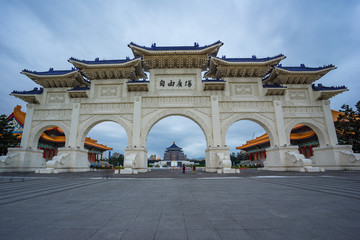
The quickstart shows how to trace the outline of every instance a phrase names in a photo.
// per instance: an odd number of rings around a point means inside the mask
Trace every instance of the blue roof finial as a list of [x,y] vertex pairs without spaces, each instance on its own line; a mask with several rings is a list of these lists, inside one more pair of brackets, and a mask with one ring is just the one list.
[[151,46],[151,48],[155,48],[156,47],[156,43],[153,43]]
[[255,59],[257,58],[256,55],[252,55],[252,58]]
[[222,59],[225,59],[226,57],[226,55],[222,55]]
[[194,47],[199,47],[199,44],[196,42],[194,42]]
[[99,57],[95,58],[95,61],[98,62],[99,61]]
[[300,68],[301,67],[305,68],[305,64],[300,64]]
[[55,69],[51,68],[50,67],[49,72],[53,72],[53,70]]

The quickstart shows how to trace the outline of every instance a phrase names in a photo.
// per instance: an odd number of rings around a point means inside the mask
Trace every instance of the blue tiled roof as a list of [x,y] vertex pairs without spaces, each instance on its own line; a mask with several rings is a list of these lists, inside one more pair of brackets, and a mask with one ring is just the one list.
[[321,67],[307,67],[303,64],[302,64],[299,66],[282,66],[282,64],[280,64],[275,67],[278,68],[290,71],[317,71],[321,70],[336,67],[333,65],[332,64]]
[[137,58],[131,59],[128,57],[125,59],[106,60],[101,60],[98,58],[94,58],[96,59],[92,61],[88,60],[80,60],[72,57],[68,60],[70,61],[71,60],[87,64],[120,64],[128,62],[133,60]]
[[266,88],[286,88],[288,87],[277,85],[279,84],[273,83],[275,84],[263,84],[263,87]]
[[211,79],[205,78],[207,79],[202,80],[202,82],[227,82],[225,80],[219,79]]
[[212,46],[216,45],[220,43],[223,44],[220,40],[212,44],[203,46],[199,46],[199,44],[195,42],[193,46],[156,46],[156,43],[153,43],[151,47],[147,47],[138,45],[132,42],[128,45],[130,48],[130,44],[131,45],[144,49],[154,51],[174,51],[199,50],[205,49]]
[[140,80],[133,80],[126,82],[129,83],[148,83],[150,82],[144,79]]
[[175,143],[174,141],[173,144],[169,147],[166,149],[180,149],[180,150],[183,148],[178,147]]
[[252,58],[226,58],[226,56],[222,56],[222,58],[220,59],[230,62],[264,62],[275,59],[282,57],[286,58],[285,57],[283,54],[280,54],[273,57],[259,58],[258,58],[254,55],[253,54]]
[[318,86],[315,86],[315,84],[312,84],[312,88],[314,91],[329,90],[335,90],[348,89],[344,86],[340,86],[334,87],[335,86],[328,87],[321,85],[323,84],[318,84]]
[[88,86],[84,87],[77,87],[67,90],[68,91],[77,91],[90,90],[90,87]]
[[22,72],[27,73],[29,73],[37,75],[62,75],[67,74],[69,73],[78,71],[78,69],[74,68],[73,68],[70,70],[55,70],[52,68],[50,68],[49,71],[42,72],[32,71],[25,69],[21,72],[24,73]]
[[42,94],[43,92],[43,88],[39,88],[35,87],[33,90],[27,91],[18,91],[14,90],[11,94],[22,94],[26,95],[33,94]]

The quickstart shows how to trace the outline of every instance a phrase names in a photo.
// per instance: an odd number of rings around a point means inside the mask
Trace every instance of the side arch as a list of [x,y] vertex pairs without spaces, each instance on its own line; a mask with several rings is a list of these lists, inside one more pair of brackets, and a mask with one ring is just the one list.
[[318,138],[320,146],[323,146],[327,144],[327,137],[326,139],[327,134],[326,130],[323,125],[322,125],[315,121],[310,119],[296,119],[291,121],[286,124],[286,135],[288,144],[290,145],[290,135],[293,127],[298,124],[303,124],[308,126],[314,130]]
[[251,114],[245,113],[247,114],[236,114],[222,122],[221,133],[221,137],[222,143],[224,143],[225,145],[226,139],[226,134],[230,126],[236,122],[240,121],[241,120],[249,120],[254,122],[258,124],[265,130],[269,137],[270,142],[270,146],[278,145],[278,136],[277,136],[275,127],[275,123],[271,121],[264,117],[260,114],[255,113]]
[[182,116],[187,118],[193,121],[200,127],[204,134],[206,139],[207,145],[208,146],[211,141],[211,132],[209,127],[199,114],[198,115],[197,111],[191,110],[187,110],[183,109],[179,110],[175,109],[163,109],[165,110],[160,110],[156,112],[153,117],[152,117],[146,121],[146,123],[143,128],[141,134],[141,142],[142,146],[146,146],[146,143],[148,135],[153,126],[158,122],[163,119],[170,116]]
[[58,121],[45,121],[47,122],[42,122],[33,128],[31,132],[30,140],[30,144],[31,148],[36,149],[37,149],[38,143],[39,140],[42,133],[47,129],[53,127],[59,127],[64,131],[65,137],[65,146],[67,146],[69,140],[70,130],[70,126],[62,122]]
[[105,116],[94,116],[81,123],[78,130],[77,141],[76,139],[77,146],[81,148],[83,150],[84,146],[85,139],[90,130],[96,125],[100,123],[108,121],[117,123],[118,124],[124,128],[127,135],[128,141],[128,146],[131,142],[132,138],[132,132],[130,123],[129,123],[124,119],[119,116],[109,116],[103,115]]

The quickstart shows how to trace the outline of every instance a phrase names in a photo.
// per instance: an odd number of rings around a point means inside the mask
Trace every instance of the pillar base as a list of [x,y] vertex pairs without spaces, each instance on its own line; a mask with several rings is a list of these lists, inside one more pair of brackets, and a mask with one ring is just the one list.
[[28,148],[27,149],[17,148],[9,148],[6,156],[0,156],[0,172],[34,172],[40,168],[45,168],[46,162],[43,156],[43,152],[40,150]]
[[125,149],[124,160],[124,169],[120,170],[120,174],[136,174],[139,172],[146,172],[148,171],[147,160],[147,152],[146,148],[127,148]]
[[206,172],[215,172],[220,174],[221,173],[236,173],[235,169],[231,169],[231,163],[229,149],[228,147],[210,147],[206,149]]
[[289,146],[279,147],[275,146],[277,147],[272,147],[267,149],[267,157],[265,162],[264,160],[264,166],[261,170],[278,171],[287,171],[310,172],[320,172],[325,170],[317,166],[313,166],[312,160],[304,158],[304,155],[299,153],[297,146]]
[[83,172],[90,171],[90,164],[88,160],[88,151],[86,150],[67,148],[58,148],[58,154],[51,160],[46,163],[46,168],[40,169],[35,172],[40,173],[50,173],[71,172]]
[[314,154],[311,158],[315,166],[329,170],[360,170],[360,154],[353,153],[351,145],[338,145],[334,146],[322,146],[315,148],[313,148]]

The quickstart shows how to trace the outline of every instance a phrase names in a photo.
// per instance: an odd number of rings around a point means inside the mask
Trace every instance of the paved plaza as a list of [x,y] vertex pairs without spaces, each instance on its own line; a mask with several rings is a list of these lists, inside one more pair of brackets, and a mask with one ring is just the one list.
[[23,174],[1,173],[0,178],[0,239],[170,239],[356,239],[360,238],[360,171],[328,171],[324,173],[300,173],[257,171],[256,169],[243,170],[240,174],[223,175],[200,172],[193,174],[189,171],[185,174],[164,169],[136,175],[118,175],[114,176],[110,173],[100,172],[51,174]]

